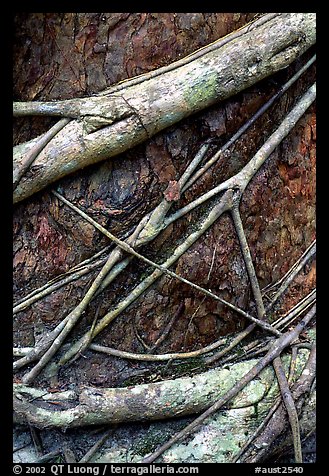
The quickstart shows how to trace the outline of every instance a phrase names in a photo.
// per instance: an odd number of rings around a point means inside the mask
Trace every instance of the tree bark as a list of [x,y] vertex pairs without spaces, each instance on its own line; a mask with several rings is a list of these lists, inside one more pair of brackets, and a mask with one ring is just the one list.
[[[167,128],[148,138],[136,114],[129,117],[147,140],[125,152],[62,178],[57,185],[57,197],[45,189],[17,203],[14,209],[14,300],[17,310],[14,317],[14,340],[16,348],[36,346],[41,338],[54,330],[83,299],[110,253],[111,243],[97,229],[57,198],[61,194],[116,236],[124,239],[144,217],[168,198],[172,213],[235,175],[250,161],[314,82],[315,64],[232,145],[226,154],[183,194],[176,185],[205,141],[209,147],[205,160],[225,144],[250,117],[312,57],[312,47],[292,62],[290,54],[304,51],[309,40],[299,27],[291,33],[292,44],[277,58],[291,65],[220,102],[210,94],[212,105],[188,117],[203,102],[189,93],[190,104],[178,104],[178,112],[187,116],[168,128],[164,123],[167,119],[158,114],[157,119]],[[155,101],[139,101],[148,82],[162,92],[164,76],[175,78],[175,70],[187,71],[193,64],[193,52],[240,28],[254,18],[253,14],[19,14],[16,19],[14,77],[15,100],[27,102],[58,102],[60,109],[66,99],[78,105],[81,95],[87,100],[109,101],[110,95],[127,95],[128,101],[141,108],[143,123],[150,119],[144,115]],[[151,382],[176,376],[171,363],[132,362],[120,357],[120,351],[137,354],[194,352],[211,345],[224,336],[234,339],[248,325],[242,315],[170,276],[163,276],[92,340],[95,345],[111,347],[119,352],[113,356],[87,349],[82,357],[61,368],[56,380],[43,370],[37,378],[30,395],[68,389],[90,388],[95,396],[128,384],[145,371]],[[241,218],[259,286],[273,285],[262,291],[265,305],[270,301],[281,280],[315,239],[315,108],[313,104],[253,177],[243,194],[240,204]],[[241,249],[230,214],[226,212],[170,267],[173,271],[255,316],[253,297]],[[66,338],[63,353],[70,349],[136,288],[153,270],[134,257],[118,277],[89,303],[76,326]],[[190,233],[194,233],[215,202],[215,197],[170,225],[139,252],[157,263],[165,262]],[[282,297],[267,314],[269,323],[285,315],[315,288],[315,261],[307,260]],[[48,117],[15,117],[15,144],[37,144],[33,137],[42,135],[53,123]],[[210,443],[210,455],[215,453],[218,441],[212,440],[212,422],[218,420],[216,415],[205,432],[195,433],[187,457],[192,461],[204,436]],[[48,160],[54,165],[58,157],[53,138],[37,158],[19,186],[48,170],[39,161],[42,154],[52,149],[56,155]],[[212,51],[201,50],[195,64],[210,65],[220,78],[217,65],[203,60],[216,57],[216,48]],[[110,454],[120,462],[134,460],[135,430],[129,455],[125,451],[125,431],[120,456]],[[186,445],[181,444],[179,453],[170,450],[164,456],[164,461],[184,461]],[[279,14],[276,20],[308,18],[313,25],[313,14]],[[43,286],[51,291],[28,303],[24,298]],[[37,399],[38,409],[71,409]],[[91,122],[84,109],[83,117],[71,120],[66,127]],[[93,133],[109,145],[102,133],[120,125],[119,121]],[[244,35],[219,48],[223,52],[232,51]],[[15,382],[20,383],[30,368],[25,367],[15,374]],[[221,463],[227,456],[224,443],[214,460]],[[201,71],[199,84],[191,68],[194,85],[208,84]],[[233,409],[230,429],[241,426]],[[235,73],[244,60],[235,58],[230,67]],[[254,52],[268,50],[272,46],[253,44]],[[168,436],[169,422],[156,426]],[[179,98],[187,86],[177,79]],[[250,71],[252,83],[259,71],[258,66]],[[209,455],[199,453],[200,461],[209,461]],[[215,433],[223,440],[220,421]],[[225,357],[214,362],[225,368]],[[246,418],[253,418],[254,408],[250,407]],[[214,95],[223,86],[217,82]],[[182,56],[186,64],[176,65]],[[26,403],[24,394],[18,404]],[[27,421],[21,412],[19,421]],[[255,31],[247,32],[249,40]],[[80,406],[77,398],[71,404]],[[263,330],[256,334],[263,339]],[[139,92],[134,98],[130,91]],[[150,121],[149,127],[158,127]]]
[[[29,174],[22,178],[14,191],[14,203],[24,199],[64,176],[92,164],[117,155],[149,138],[165,128],[200,110],[240,92],[266,77],[287,66],[315,43],[315,14],[278,14],[264,23],[252,28],[252,24],[236,37],[229,37],[201,50],[202,54],[192,55],[188,61],[179,61],[167,71],[140,77],[139,83],[130,85],[129,81],[120,88],[110,88],[104,96],[50,103],[14,104],[14,115],[34,114],[57,115],[76,119],[65,126],[38,155]],[[19,169],[24,162],[24,158],[36,144],[40,137],[14,148],[14,168]]]
[[[256,364],[257,360],[253,359],[245,362],[234,364],[228,368],[213,369],[195,376],[166,380],[162,382],[138,385],[125,388],[101,388],[89,387],[73,391],[49,393],[43,389],[36,389],[20,384],[14,384],[14,401],[15,421],[21,423],[28,423],[39,428],[48,428],[57,427],[65,429],[69,428],[137,421],[149,421],[189,415],[203,412],[217,401],[229,390]],[[229,407],[236,408],[258,404],[265,406],[261,408],[262,415],[270,409],[272,398],[278,397],[278,386],[273,384],[274,377],[273,370],[269,368],[259,374],[256,379],[232,400]],[[298,378],[307,360],[309,352],[301,351],[298,357],[296,379]],[[272,385],[271,398],[265,398]],[[286,369],[288,369],[290,358],[285,358]],[[54,406],[53,401],[60,402],[60,407]]]

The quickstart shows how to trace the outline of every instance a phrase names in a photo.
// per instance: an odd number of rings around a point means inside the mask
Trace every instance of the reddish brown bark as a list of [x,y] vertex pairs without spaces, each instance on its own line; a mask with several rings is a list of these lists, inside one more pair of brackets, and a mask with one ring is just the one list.
[[[104,13],[30,13],[16,15],[15,22],[14,74],[14,100],[47,100],[79,97],[97,92],[114,83],[169,63],[240,27],[252,19],[255,14],[193,13]],[[118,236],[122,236],[159,202],[165,192],[176,200],[178,193],[174,187],[168,189],[168,184],[176,182],[204,140],[215,137],[221,145],[310,57],[310,52],[273,79],[265,80],[239,95],[185,120],[119,157],[88,168],[60,181],[58,185],[66,197]],[[315,238],[315,111],[312,107],[262,168],[245,192],[241,208],[242,218],[261,286],[280,278]],[[136,330],[149,346],[155,342],[173,315],[177,315],[171,331],[159,350],[164,351],[192,350],[212,342],[219,336],[237,331],[246,324],[239,316],[172,278],[164,277],[99,336],[96,342],[131,351],[145,351],[136,337]],[[97,252],[109,242],[93,227],[62,204],[46,190],[16,206],[14,213],[14,301]],[[229,216],[224,216],[178,261],[173,271],[206,288],[244,309],[250,306],[249,284],[235,232]],[[210,170],[181,200],[180,206],[234,174],[251,158],[314,78],[313,68],[238,141],[231,155]],[[16,344],[33,345],[37,327],[53,328],[80,300],[97,273],[93,272],[44,298],[15,316],[14,331]],[[77,382],[109,386],[122,380],[116,373],[120,366],[116,359],[88,352],[88,361],[80,359],[73,365],[74,371],[60,373],[60,383]],[[80,335],[92,321],[98,307],[100,317],[137,283],[146,270],[143,264],[134,261],[112,286],[91,303],[70,339]],[[195,222],[207,208],[207,204],[171,226],[141,253],[156,261],[162,260],[193,226]],[[299,275],[283,303],[280,312],[284,312],[315,286],[314,264]],[[14,143],[28,140],[47,129],[52,122],[43,118],[16,119]]]

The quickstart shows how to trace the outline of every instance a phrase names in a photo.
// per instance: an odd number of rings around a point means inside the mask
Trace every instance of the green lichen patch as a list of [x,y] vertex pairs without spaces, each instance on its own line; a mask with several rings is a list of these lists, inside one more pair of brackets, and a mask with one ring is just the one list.
[[213,99],[217,96],[218,86],[218,75],[215,71],[210,71],[206,74],[200,76],[188,82],[189,87],[184,90],[184,98],[189,107],[193,110],[199,110],[200,104],[211,103]]

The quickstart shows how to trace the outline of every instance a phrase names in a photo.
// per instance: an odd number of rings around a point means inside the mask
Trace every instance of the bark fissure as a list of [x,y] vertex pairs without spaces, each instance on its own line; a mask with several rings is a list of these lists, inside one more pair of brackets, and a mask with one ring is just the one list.
[[[35,161],[35,165],[40,166],[39,173],[27,177],[23,177],[14,192],[14,203],[22,200],[62,177],[88,165],[114,156],[138,144],[151,136],[195,112],[233,95],[260,80],[287,66],[315,42],[315,14],[278,14],[272,19],[222,46],[217,50],[206,53],[200,58],[161,75],[161,81],[156,77],[123,89],[118,103],[112,95],[70,100],[57,103],[14,104],[14,113],[53,114],[73,116],[86,114],[93,115],[91,128],[103,127],[88,137],[84,129],[76,119],[70,122],[44,149]],[[290,43],[291,31],[305,37],[292,51],[288,50],[272,58],[273,51]],[[14,167],[29,150],[34,142],[14,147]],[[104,128],[104,119],[100,121],[99,117],[105,117],[109,122],[109,126]]]
[[[265,102],[255,88],[228,102],[218,116],[214,103],[228,98],[289,65],[315,42],[315,14],[274,13],[260,16],[247,25],[171,64],[132,78],[145,68],[127,60],[124,70],[129,78],[86,98],[57,100],[71,95],[44,96],[46,100],[13,104],[18,126],[29,115],[62,117],[52,130],[14,148],[14,202],[18,202],[74,171],[114,156],[149,138],[147,144],[133,151],[125,166],[117,159],[98,166],[90,179],[84,171],[64,180],[40,202],[40,217],[35,209],[38,197],[16,207],[36,216],[22,221],[23,239],[15,244],[15,261],[26,276],[31,262],[23,240],[31,236],[31,253],[37,247],[44,266],[57,254],[67,266],[39,283],[23,298],[20,290],[14,310],[17,337],[22,346],[14,348],[16,378],[14,386],[14,421],[42,428],[64,428],[133,421],[150,421],[204,412],[164,444],[165,436],[147,449],[132,456],[132,461],[152,462],[163,453],[163,462],[179,462],[179,448],[194,446],[207,427],[225,416],[222,411],[239,410],[254,407],[258,425],[261,421],[257,411],[267,412],[274,391],[281,391],[291,424],[296,462],[302,462],[300,440],[306,424],[299,418],[306,390],[314,391],[314,331],[311,324],[315,315],[314,258],[316,250],[311,221],[312,176],[304,156],[313,164],[314,118],[313,110],[300,120],[315,99],[314,69],[295,85],[289,96],[255,125],[256,120],[316,61],[314,56],[296,73],[301,61],[277,76],[291,79],[278,89],[269,81],[264,82]],[[69,64],[69,55],[65,55],[64,69],[71,69],[82,88],[101,72],[91,68],[104,52],[104,71],[115,48],[110,26],[106,33],[108,45],[96,44],[94,19],[75,36],[74,47],[84,55],[82,68]],[[229,449],[231,461],[256,461],[254,447],[269,445],[287,428],[283,405],[276,404],[251,439],[238,436],[239,448]],[[70,236],[92,247],[100,239],[114,242],[90,258],[90,250],[77,260],[83,262],[70,269],[72,261]],[[142,46],[154,17],[136,13],[136,30],[129,38],[131,51]],[[213,106],[194,122],[190,119],[156,137],[152,137],[165,128],[208,106]],[[43,328],[41,340],[38,322],[29,336],[25,328],[36,316]],[[243,367],[235,382],[227,372],[238,364]],[[193,14],[181,14],[175,28],[184,28],[184,15],[193,24]],[[286,206],[288,193],[296,202],[295,214]],[[50,316],[49,309],[55,313],[61,296],[65,296],[59,316]],[[288,366],[288,348],[292,353],[288,382],[284,374]],[[161,31],[166,14],[154,15]],[[200,150],[186,167],[189,151]],[[310,357],[305,369],[306,380],[300,373],[310,351]],[[199,140],[190,141],[195,123]],[[127,28],[119,13],[118,30]],[[45,78],[41,77],[34,91],[40,91]],[[66,462],[78,460],[64,451]],[[289,389],[294,380],[303,390]],[[147,189],[151,201],[143,203]],[[250,127],[250,137],[240,137]],[[218,368],[203,372],[216,362]],[[65,51],[55,38],[56,49]],[[91,180],[91,186],[85,190],[85,180]],[[252,332],[258,328],[257,338],[252,340]],[[308,198],[306,210],[299,207]],[[134,193],[139,201],[130,203]],[[94,272],[92,279],[81,277]],[[26,93],[30,100],[38,95]],[[21,228],[16,219],[15,232]],[[36,387],[28,386],[37,378]],[[188,436],[191,442],[180,444]]]

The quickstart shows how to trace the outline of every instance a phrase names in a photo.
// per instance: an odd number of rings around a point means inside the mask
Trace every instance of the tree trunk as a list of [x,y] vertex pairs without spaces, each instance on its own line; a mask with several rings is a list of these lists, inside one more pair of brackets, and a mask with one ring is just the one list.
[[[56,180],[83,167],[119,154],[188,116],[217,102],[233,95],[287,66],[311,46],[315,41],[315,14],[284,14],[273,16],[272,14],[246,27],[233,35],[218,41],[185,59],[172,64],[170,68],[163,68],[148,75],[141,76],[139,81],[127,82],[106,91],[106,95],[99,97],[66,100],[61,102],[14,104],[14,114],[24,116],[28,114],[57,115],[76,119],[63,127],[53,140],[43,148],[33,166],[35,171],[14,189],[14,202],[21,200],[40,190]],[[24,157],[36,144],[37,139],[16,147],[14,151],[14,166],[18,168]]]
[[[281,14],[271,20],[277,26],[284,21],[285,29],[266,31],[266,23],[259,27],[269,37],[276,32],[270,42],[253,44],[230,63],[235,79],[223,86],[217,79],[228,75],[225,65],[234,52],[240,51],[242,38],[252,38],[256,31],[251,30],[217,50],[201,52],[199,57],[179,66],[186,56],[245,26],[256,14],[110,13],[19,13],[15,18],[14,71],[14,97],[17,102],[59,101],[91,96],[88,101],[108,99],[120,82],[141,74],[141,82],[122,82],[117,92],[138,112],[89,135],[99,141],[96,158],[94,144],[81,151],[83,121],[72,119],[44,148],[21,179],[15,191],[14,228],[14,341],[17,348],[35,346],[61,323],[81,302],[106,261],[113,246],[107,237],[59,198],[63,196],[113,234],[124,239],[147,217],[158,217],[152,211],[174,213],[209,190],[240,172],[274,132],[314,82],[315,68],[313,64],[256,122],[185,192],[178,186],[182,176],[203,145],[206,152],[204,161],[216,153],[267,100],[313,56],[313,14]],[[243,193],[239,210],[260,289],[279,281],[314,241],[315,234],[315,108],[313,104],[252,178]],[[248,324],[245,316],[171,276],[160,275],[158,279],[94,338],[93,344],[136,354],[190,353],[211,345],[222,337],[228,342]],[[246,263],[231,213],[228,209],[222,216],[217,217],[169,269],[207,290],[257,318],[257,311]],[[45,365],[33,383],[35,389],[72,390],[78,394],[83,387],[116,387],[145,380],[176,378],[172,363],[138,362],[98,352],[91,346],[74,361],[61,367],[56,375]],[[56,363],[95,325],[121,304],[155,269],[140,260],[118,252],[125,265],[113,281],[90,301],[51,362]],[[156,263],[164,263],[189,235],[195,234],[221,198],[218,194],[140,243],[139,252]],[[268,323],[284,315],[314,289],[315,283],[315,262],[308,259],[286,291],[266,315]],[[27,151],[34,141],[58,121],[44,117],[16,117],[14,125],[15,151]],[[123,146],[117,147],[113,141],[127,118],[133,125]],[[195,88],[199,80],[209,84],[209,73],[216,75],[216,88],[203,88],[199,97]],[[18,368],[14,378],[19,384],[33,366]],[[279,287],[280,283],[262,296],[266,305]],[[192,361],[188,371],[195,366],[204,370],[205,361]],[[56,196],[46,186],[56,180]],[[32,296],[32,292],[43,287],[43,296]],[[174,87],[175,95],[160,94]],[[67,167],[59,166],[61,159],[70,161]],[[157,68],[170,68],[157,77]],[[255,337],[264,338],[264,331],[257,331]]]

